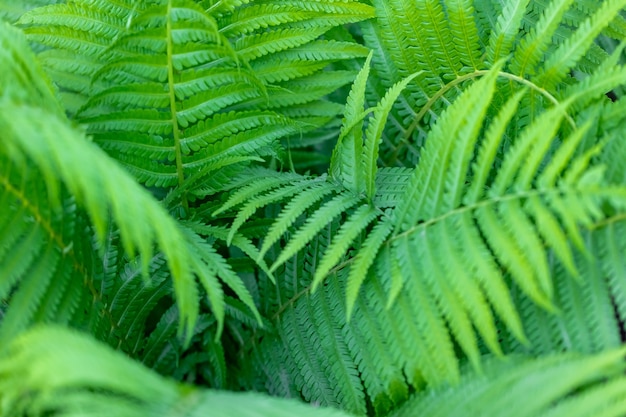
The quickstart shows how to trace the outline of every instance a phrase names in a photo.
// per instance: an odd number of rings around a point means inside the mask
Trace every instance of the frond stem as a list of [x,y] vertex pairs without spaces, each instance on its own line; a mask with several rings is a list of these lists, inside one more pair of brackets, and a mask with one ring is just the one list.
[[389,244],[395,240],[405,237],[414,233],[419,230],[454,216],[462,214],[466,212],[473,211],[479,208],[500,203],[519,199],[520,200],[536,197],[545,196],[555,194],[562,194],[567,192],[571,192],[571,189],[564,189],[557,188],[553,189],[536,189],[490,198],[468,205],[462,206],[447,212],[441,215],[427,220],[414,226],[403,232],[395,235],[388,239],[386,244]]
[[615,223],[626,221],[626,213],[621,213],[608,218],[603,219],[590,227],[590,230],[594,231]]
[[[172,36],[172,26],[171,11],[172,5],[170,0],[167,6],[166,40],[167,46],[167,60],[168,82],[171,119],[173,130],[173,136],[175,152],[176,167],[178,176],[178,188],[182,187],[184,183],[184,176],[182,156],[182,152],[180,142],[180,134],[177,120],[176,99],[174,84],[173,49]],[[181,197],[183,208],[188,211],[187,193],[184,191]]]

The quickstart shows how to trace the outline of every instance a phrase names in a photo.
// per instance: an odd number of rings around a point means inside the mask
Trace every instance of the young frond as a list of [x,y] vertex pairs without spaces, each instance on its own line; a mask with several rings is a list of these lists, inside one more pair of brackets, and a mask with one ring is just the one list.
[[363,143],[362,132],[365,115],[365,93],[373,52],[368,55],[362,68],[355,79],[350,92],[347,98],[341,130],[334,149],[329,170],[331,176],[342,183],[346,188],[356,193],[364,191],[361,168],[362,164]]
[[364,140],[362,161],[365,187],[365,193],[368,199],[372,200],[376,192],[375,185],[378,162],[380,144],[383,130],[390,112],[395,101],[402,92],[421,72],[418,72],[410,75],[390,88],[374,110],[372,118],[368,122]]
[[288,202],[283,211],[282,209],[277,218],[272,225],[263,241],[263,245],[260,251],[260,257],[264,255],[270,248],[274,244],[278,241],[305,211],[329,194],[337,190],[337,187],[328,182],[311,183]]

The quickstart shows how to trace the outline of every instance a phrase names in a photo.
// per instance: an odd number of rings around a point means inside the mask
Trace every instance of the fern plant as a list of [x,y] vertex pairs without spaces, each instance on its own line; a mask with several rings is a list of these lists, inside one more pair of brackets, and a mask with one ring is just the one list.
[[0,82],[0,200],[0,415],[230,415],[393,416],[426,415],[612,416],[626,414],[624,368],[626,180],[624,169],[626,0],[504,0],[313,0],[27,0],[20,5],[0,1],[0,60],[4,72]]

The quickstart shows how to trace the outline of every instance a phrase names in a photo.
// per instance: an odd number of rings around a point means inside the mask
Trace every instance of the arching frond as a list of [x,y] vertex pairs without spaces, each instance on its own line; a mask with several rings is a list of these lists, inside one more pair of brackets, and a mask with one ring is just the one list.
[[292,400],[267,398],[258,394],[242,393],[232,393],[198,389],[185,384],[178,384],[161,376],[86,336],[68,330],[55,327],[41,327],[24,334],[3,349],[0,358],[0,395],[2,406],[0,412],[27,415],[42,416],[51,413],[61,416],[99,416],[105,414],[120,416],[135,417],[168,413],[174,416],[195,415],[219,410],[222,416],[279,417],[297,415],[305,417],[323,416],[340,417],[347,415],[337,410],[319,409]]
[[[626,382],[621,374],[623,358],[623,350],[614,350],[595,356],[554,355],[539,359],[512,358],[504,362],[492,360],[484,373],[476,375],[468,374],[458,387],[444,389],[425,395],[417,395],[389,416],[396,417],[412,416],[416,413],[426,416],[444,416],[467,415],[484,416],[507,415],[519,417],[540,415],[553,417],[562,416],[611,416],[623,413],[626,409],[621,399],[626,389]],[[527,383],[532,379],[532,384]]]

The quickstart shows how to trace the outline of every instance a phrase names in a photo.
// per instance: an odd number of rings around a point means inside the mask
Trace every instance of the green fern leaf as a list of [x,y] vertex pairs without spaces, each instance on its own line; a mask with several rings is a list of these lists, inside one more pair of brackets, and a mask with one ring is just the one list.
[[537,83],[546,87],[551,88],[564,77],[589,48],[594,40],[598,35],[621,10],[626,6],[626,2],[622,0],[612,0],[602,3],[602,7],[594,14],[584,21],[574,34],[563,43],[558,48],[553,54],[549,56],[544,66],[538,76]]
[[288,203],[278,216],[276,220],[272,225],[263,241],[263,245],[259,254],[259,260],[269,250],[272,245],[276,243],[285,232],[296,222],[297,218],[303,214],[305,210],[312,206],[318,201],[334,191],[336,191],[336,187],[328,182],[322,182],[317,184],[313,184],[309,186],[293,198]]
[[516,73],[522,76],[527,73],[531,74],[535,74],[535,67],[541,60],[547,49],[550,44],[551,38],[557,29],[565,13],[574,1],[572,0],[560,0],[550,2],[548,7],[544,11],[536,25],[532,28],[530,34],[523,37],[513,56],[510,66],[512,72]]
[[236,186],[238,185],[240,189],[231,195],[225,204],[213,213],[214,217],[246,201],[250,198],[263,192],[266,192],[283,185],[301,179],[301,176],[295,173],[286,173],[282,174],[273,171],[263,170],[260,173],[252,172],[252,175],[243,177],[250,183],[234,184]]
[[511,51],[515,40],[518,35],[522,20],[530,0],[507,0],[502,7],[502,12],[498,17],[495,29],[490,35],[489,44],[487,51],[487,61],[494,63],[503,58]]
[[336,265],[355,239],[376,217],[378,213],[374,208],[369,205],[363,205],[356,209],[348,218],[338,231],[316,269],[312,284],[312,291],[315,291],[332,268]]
[[[461,108],[470,110],[464,112],[463,116],[455,119],[454,124],[446,125],[447,131],[437,128],[431,134],[431,147],[425,149],[423,158],[430,162],[428,166],[420,164],[415,172],[412,180],[408,187],[409,193],[403,203],[394,212],[398,226],[408,221],[412,224],[418,221],[418,216],[436,215],[445,207],[452,207],[459,202],[461,186],[464,180],[465,171],[469,163],[469,154],[467,150],[473,147],[477,139],[478,130],[485,114],[487,106],[495,89],[495,80],[499,65],[491,71],[489,76],[472,86],[464,96],[464,100],[458,100],[454,103]],[[456,153],[451,149],[452,143],[446,143],[444,138],[456,136],[460,136],[461,143],[455,143]],[[449,192],[444,200],[444,190],[450,187],[456,187]],[[447,169],[449,163],[453,165],[456,171]],[[421,183],[421,181],[438,181],[438,183]],[[424,207],[428,207],[429,212],[424,212]],[[476,93],[484,89],[481,95]],[[450,158],[455,158],[456,165]],[[465,160],[458,160],[459,156]]]
[[[246,412],[252,417],[286,417],[292,415],[307,417],[322,416],[343,417],[348,416],[340,411],[329,409],[320,410],[291,400],[275,399],[259,394],[235,394],[210,390],[201,390],[166,379],[106,346],[99,343],[85,335],[54,327],[42,327],[26,333],[4,349],[0,366],[3,377],[0,385],[4,407],[19,413],[38,415],[43,410],[53,410],[70,415],[78,411],[84,415],[98,415],[111,413],[131,417],[161,414],[175,410],[177,415],[205,413],[218,408],[224,416],[239,416]],[[23,392],[32,392],[26,400],[23,396]],[[63,403],[58,402],[60,397],[64,399]],[[71,388],[72,394],[66,392]]]
[[[392,413],[393,417],[406,417],[414,415],[417,410],[425,416],[449,416],[469,414],[479,416],[509,415],[518,417],[542,415],[553,417],[562,416],[585,416],[590,415],[607,416],[619,414],[625,409],[620,399],[626,387],[626,382],[619,372],[623,350],[612,350],[596,356],[553,355],[544,358],[521,360],[517,358],[507,362],[490,361],[489,368],[485,373],[477,375],[469,374],[460,385],[454,388],[441,389],[435,393],[421,394],[410,400],[396,412]],[[570,395],[581,391],[585,392],[581,395]],[[533,384],[528,384],[528,378],[532,378]]]
[[309,217],[305,223],[293,236],[287,245],[282,251],[280,255],[272,265],[269,270],[273,271],[306,245],[313,237],[333,219],[339,215],[344,211],[355,205],[359,202],[359,198],[347,193],[342,193],[325,203]]
[[481,56],[481,49],[477,26],[475,22],[473,5],[471,0],[448,0],[444,2],[449,21],[451,37],[454,40],[453,44],[461,62],[465,66],[476,69],[478,69],[482,61]]
[[377,163],[382,132],[389,113],[394,102],[409,83],[421,74],[419,72],[413,74],[396,84],[388,91],[375,109],[372,119],[368,122],[368,126],[365,133],[365,141],[363,149],[363,157],[362,155],[365,189],[365,195],[371,200],[375,194],[375,181],[377,170]]
[[286,198],[291,197],[306,189],[317,182],[316,180],[302,179],[304,180],[293,182],[293,183],[271,191],[263,195],[257,195],[244,204],[234,220],[229,233],[229,242],[237,231],[244,223],[248,219],[255,213],[258,208],[263,207],[271,203],[279,201]]
[[361,286],[367,275],[368,270],[375,261],[376,256],[388,235],[391,233],[393,225],[390,221],[384,219],[377,223],[362,244],[352,263],[346,285],[346,314],[348,319],[351,317]]
[[329,171],[331,177],[339,181],[348,189],[356,193],[364,191],[364,185],[362,179],[361,169],[363,147],[362,130],[364,117],[365,89],[373,53],[370,53],[355,80],[347,99],[341,131],[332,155]]

